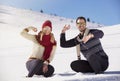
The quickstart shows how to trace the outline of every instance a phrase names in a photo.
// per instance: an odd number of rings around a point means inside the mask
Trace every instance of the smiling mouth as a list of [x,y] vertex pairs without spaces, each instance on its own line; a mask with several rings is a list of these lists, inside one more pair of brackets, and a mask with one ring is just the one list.
[[79,28],[84,28],[84,26],[79,26]]

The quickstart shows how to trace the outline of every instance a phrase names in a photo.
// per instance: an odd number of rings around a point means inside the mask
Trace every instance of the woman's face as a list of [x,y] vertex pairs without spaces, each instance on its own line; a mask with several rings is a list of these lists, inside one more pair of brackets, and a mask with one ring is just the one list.
[[76,25],[81,32],[83,32],[86,28],[86,22],[82,19],[78,19],[76,23]]
[[45,35],[49,35],[51,32],[51,28],[48,26],[47,26],[42,29],[42,30]]

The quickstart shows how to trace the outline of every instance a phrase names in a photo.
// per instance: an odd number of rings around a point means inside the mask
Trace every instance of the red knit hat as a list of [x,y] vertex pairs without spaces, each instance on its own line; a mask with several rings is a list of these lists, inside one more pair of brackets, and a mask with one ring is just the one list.
[[52,31],[52,24],[50,20],[47,20],[43,23],[42,28],[43,28],[47,26],[49,26],[51,29]]

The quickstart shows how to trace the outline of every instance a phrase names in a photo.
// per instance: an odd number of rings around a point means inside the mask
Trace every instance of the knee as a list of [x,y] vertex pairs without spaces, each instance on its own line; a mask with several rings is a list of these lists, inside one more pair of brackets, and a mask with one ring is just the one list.
[[79,69],[78,65],[78,61],[73,61],[70,65],[71,69],[74,71],[79,72],[78,67]]
[[26,62],[26,67],[28,71],[30,71],[35,67],[38,65],[41,66],[43,65],[43,61],[38,59],[33,59]]
[[76,63],[74,60],[73,62],[71,62],[70,66],[73,70],[73,67],[75,67]]
[[53,74],[55,70],[53,66],[49,65],[48,68],[48,69],[51,73],[52,74]]
[[80,60],[76,60],[76,61],[71,62],[70,66],[72,67],[70,68],[76,67],[78,65],[79,61]]

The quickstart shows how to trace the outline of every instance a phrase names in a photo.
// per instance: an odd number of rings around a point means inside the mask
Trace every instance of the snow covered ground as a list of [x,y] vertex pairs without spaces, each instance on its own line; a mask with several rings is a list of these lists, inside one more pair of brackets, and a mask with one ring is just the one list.
[[[80,73],[75,73],[75,72],[71,70],[70,65],[71,62],[77,59],[76,56],[76,51],[75,47],[71,48],[61,48],[59,44],[60,33],[62,28],[65,24],[69,24],[71,25],[71,29],[70,30],[66,32],[67,39],[69,39],[77,35],[79,31],[76,29],[75,24],[75,20],[72,24],[71,19],[67,19],[62,17],[53,16],[45,14],[39,13],[40,12],[35,12],[28,10],[19,9],[0,5],[0,81],[120,81],[120,66],[119,64],[120,60],[120,56],[119,52],[120,48],[120,25],[116,25],[112,26],[99,28],[99,29],[103,30],[105,34],[103,38],[101,40],[103,47],[108,55],[110,64],[108,69],[107,70],[104,74],[100,74],[96,75],[92,73],[84,73],[86,74]],[[28,72],[25,66],[25,62],[26,62],[29,56],[32,51],[32,42],[29,41],[20,36],[20,31],[24,28],[31,25],[37,27],[40,31],[42,23],[47,19],[50,19],[53,23],[53,32],[57,41],[57,48],[55,57],[51,64],[54,66],[55,70],[55,72],[53,76],[48,78],[45,78],[41,76],[35,76],[31,78],[27,78],[24,76],[26,76]],[[89,23],[88,27],[92,25],[97,27],[95,24]],[[82,59],[86,59],[83,57],[82,55]],[[31,32],[31,33],[35,34],[32,32]]]

